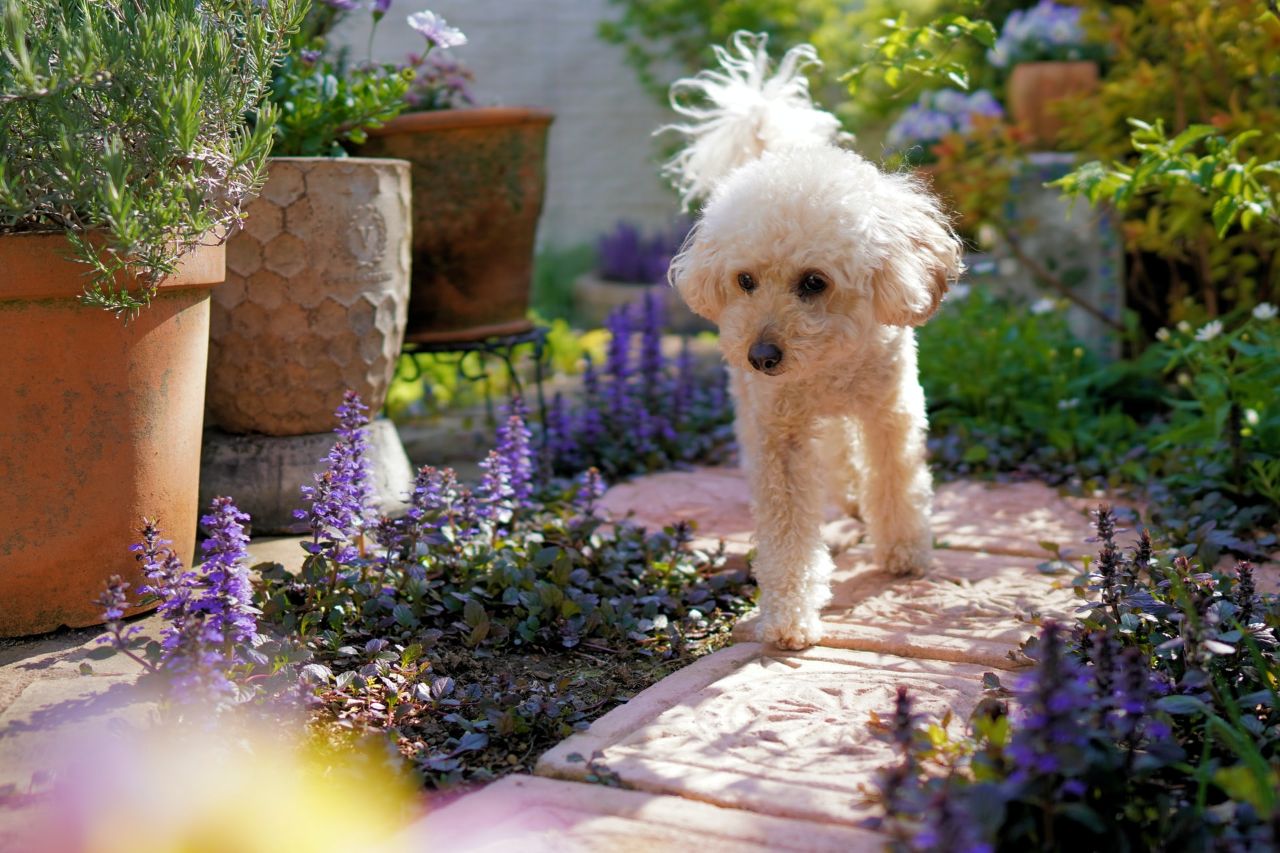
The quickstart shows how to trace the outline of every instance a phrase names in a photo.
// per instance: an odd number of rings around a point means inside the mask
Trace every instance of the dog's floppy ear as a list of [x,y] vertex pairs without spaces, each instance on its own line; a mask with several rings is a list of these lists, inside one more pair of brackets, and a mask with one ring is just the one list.
[[723,278],[724,274],[711,241],[704,238],[700,222],[691,231],[680,251],[672,260],[668,272],[668,280],[693,312],[713,322],[717,322],[726,300]]
[[873,303],[877,320],[884,325],[920,326],[935,313],[950,285],[963,271],[961,242],[951,229],[948,219],[935,198],[914,179],[904,175],[887,176],[887,220],[881,237],[887,241],[885,257],[872,277]]

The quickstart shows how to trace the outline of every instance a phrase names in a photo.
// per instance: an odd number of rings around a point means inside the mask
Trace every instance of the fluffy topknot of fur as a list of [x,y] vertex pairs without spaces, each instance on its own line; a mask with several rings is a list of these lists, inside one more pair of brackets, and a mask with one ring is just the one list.
[[676,81],[671,88],[671,107],[690,122],[665,126],[658,131],[675,130],[688,137],[688,143],[662,170],[680,193],[685,207],[708,197],[717,183],[734,169],[769,152],[836,144],[842,135],[837,117],[815,107],[811,100],[805,70],[821,64],[812,45],[800,45],[788,50],[772,76],[766,47],[767,35],[739,31],[731,38],[732,51],[718,46],[714,49],[721,70],[704,70],[695,76]]

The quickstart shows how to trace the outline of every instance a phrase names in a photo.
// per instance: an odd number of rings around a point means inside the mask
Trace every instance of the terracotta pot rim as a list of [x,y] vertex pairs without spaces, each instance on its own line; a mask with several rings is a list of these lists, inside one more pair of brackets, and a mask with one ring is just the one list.
[[268,162],[293,162],[314,164],[323,161],[346,165],[383,165],[412,167],[410,161],[399,158],[356,156],[338,157],[316,156],[297,156],[293,155],[279,156],[272,155],[267,158]]
[[548,125],[554,120],[554,114],[548,110],[524,107],[472,107],[457,109],[409,112],[400,115],[388,121],[382,127],[369,130],[369,137],[378,137],[401,133],[409,133],[427,130],[520,125]]
[[[83,293],[88,280],[89,267],[70,257],[72,249],[64,231],[38,231],[0,234],[0,302],[22,300],[76,299]],[[215,286],[225,280],[225,243],[200,244],[179,259],[177,271],[157,285],[162,290],[171,291],[180,289]]]

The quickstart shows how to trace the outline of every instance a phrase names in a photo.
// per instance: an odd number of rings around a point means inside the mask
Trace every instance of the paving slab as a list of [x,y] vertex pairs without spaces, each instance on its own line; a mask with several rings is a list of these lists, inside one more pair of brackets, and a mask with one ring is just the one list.
[[1075,554],[1091,554],[1097,549],[1085,540],[1094,535],[1094,528],[1088,515],[1059,496],[1055,490],[1039,482],[987,483],[972,481],[956,481],[939,485],[935,491],[932,521],[934,536],[939,547],[1045,558],[1048,552],[1040,543],[1051,542]]
[[723,808],[701,802],[631,790],[527,776],[513,776],[460,799],[420,820],[393,846],[402,850],[447,850],[471,853],[479,851],[535,853],[560,853],[564,851],[686,851],[694,849],[708,853],[743,851],[792,851],[858,853],[883,850],[885,837],[866,830],[800,821]]
[[884,716],[892,712],[897,685],[906,685],[917,699],[917,710],[937,718],[952,708],[962,720],[981,698],[984,667],[819,647],[796,653],[776,652],[756,644],[742,644],[709,656],[647,690],[544,755],[536,767],[538,775],[581,780],[588,772],[583,763],[568,760],[573,753],[588,757],[598,752],[597,767],[616,775],[623,785],[654,793],[674,795],[761,814],[852,826],[873,813],[863,802],[862,788],[871,784],[875,773],[894,760],[892,747],[874,738],[868,724],[872,711]]
[[[1037,631],[1041,617],[1070,621],[1080,603],[1071,587],[1072,572],[1048,575],[1036,568],[1047,561],[1034,558],[941,549],[934,551],[934,568],[923,578],[905,578],[891,575],[875,566],[870,546],[861,546],[836,558],[832,602],[823,612],[824,646],[976,664],[987,667],[1012,668],[1023,664],[1010,658],[1008,653]],[[757,616],[749,616],[735,625],[734,638],[744,641],[756,640]]]
[[[742,471],[736,468],[703,466],[683,471],[670,471],[639,477],[611,487],[598,504],[606,517],[612,520],[630,519],[633,523],[652,529],[660,529],[675,522],[687,520],[695,522],[697,536],[691,546],[696,548],[714,550],[720,540],[724,540],[730,568],[745,566],[746,557],[753,547],[755,526],[751,513],[749,489]],[[861,542],[866,528],[858,519],[847,518],[835,505],[827,508],[823,537],[834,553]]]
[[[988,483],[961,481],[937,485],[932,516],[934,537],[940,547],[1027,556],[1046,556],[1042,542],[1051,542],[1075,554],[1091,553],[1094,547],[1084,541],[1094,533],[1088,514],[1040,482]],[[628,518],[644,527],[659,528],[680,520],[694,520],[698,536],[694,547],[712,547],[723,538],[731,561],[740,564],[755,543],[748,485],[741,469],[728,467],[699,467],[685,471],[672,471],[639,477],[612,487],[601,500],[600,506],[610,519]],[[865,525],[829,505],[822,535],[834,555],[858,544],[866,537]]]

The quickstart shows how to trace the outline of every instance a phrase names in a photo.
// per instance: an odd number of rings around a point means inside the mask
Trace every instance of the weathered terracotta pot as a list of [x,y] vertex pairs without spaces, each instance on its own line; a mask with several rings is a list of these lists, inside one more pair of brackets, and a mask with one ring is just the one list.
[[544,196],[547,131],[553,115],[544,111],[519,108],[478,108],[404,114],[372,132],[364,153],[408,159],[413,165],[413,198],[414,216],[412,288],[406,340],[425,343],[469,340],[526,330],[536,228]]
[[143,516],[157,518],[166,537],[189,566],[194,553],[211,286],[224,280],[224,246],[202,247],[183,258],[176,273],[162,283],[152,304],[127,324],[101,309],[85,306],[76,299],[85,285],[86,266],[65,258],[71,250],[63,234],[0,235],[0,401],[0,615],[0,636],[16,636],[101,623],[101,610],[94,602],[109,575],[123,575],[135,594],[143,579],[130,549]]
[[1095,91],[1099,83],[1099,65],[1092,61],[1049,61],[1016,64],[1008,83],[1007,96],[1010,112],[1015,122],[1028,133],[1032,144],[1047,148],[1053,148],[1065,123],[1055,112],[1052,105],[1061,98],[1085,94]]
[[577,321],[589,327],[603,326],[609,314],[623,305],[641,305],[649,293],[657,293],[664,299],[666,311],[666,327],[669,331],[687,334],[714,330],[715,326],[692,312],[674,290],[665,283],[620,282],[604,279],[592,271],[577,277],[574,282],[574,309]]
[[403,341],[409,293],[410,233],[410,166],[403,160],[362,158],[286,158],[270,158],[268,179],[260,196],[249,205],[244,229],[230,239],[227,251],[227,284],[214,292],[207,396],[209,420],[227,432],[280,436],[327,432],[334,427],[333,413],[346,389],[354,389],[375,413],[383,405]]

